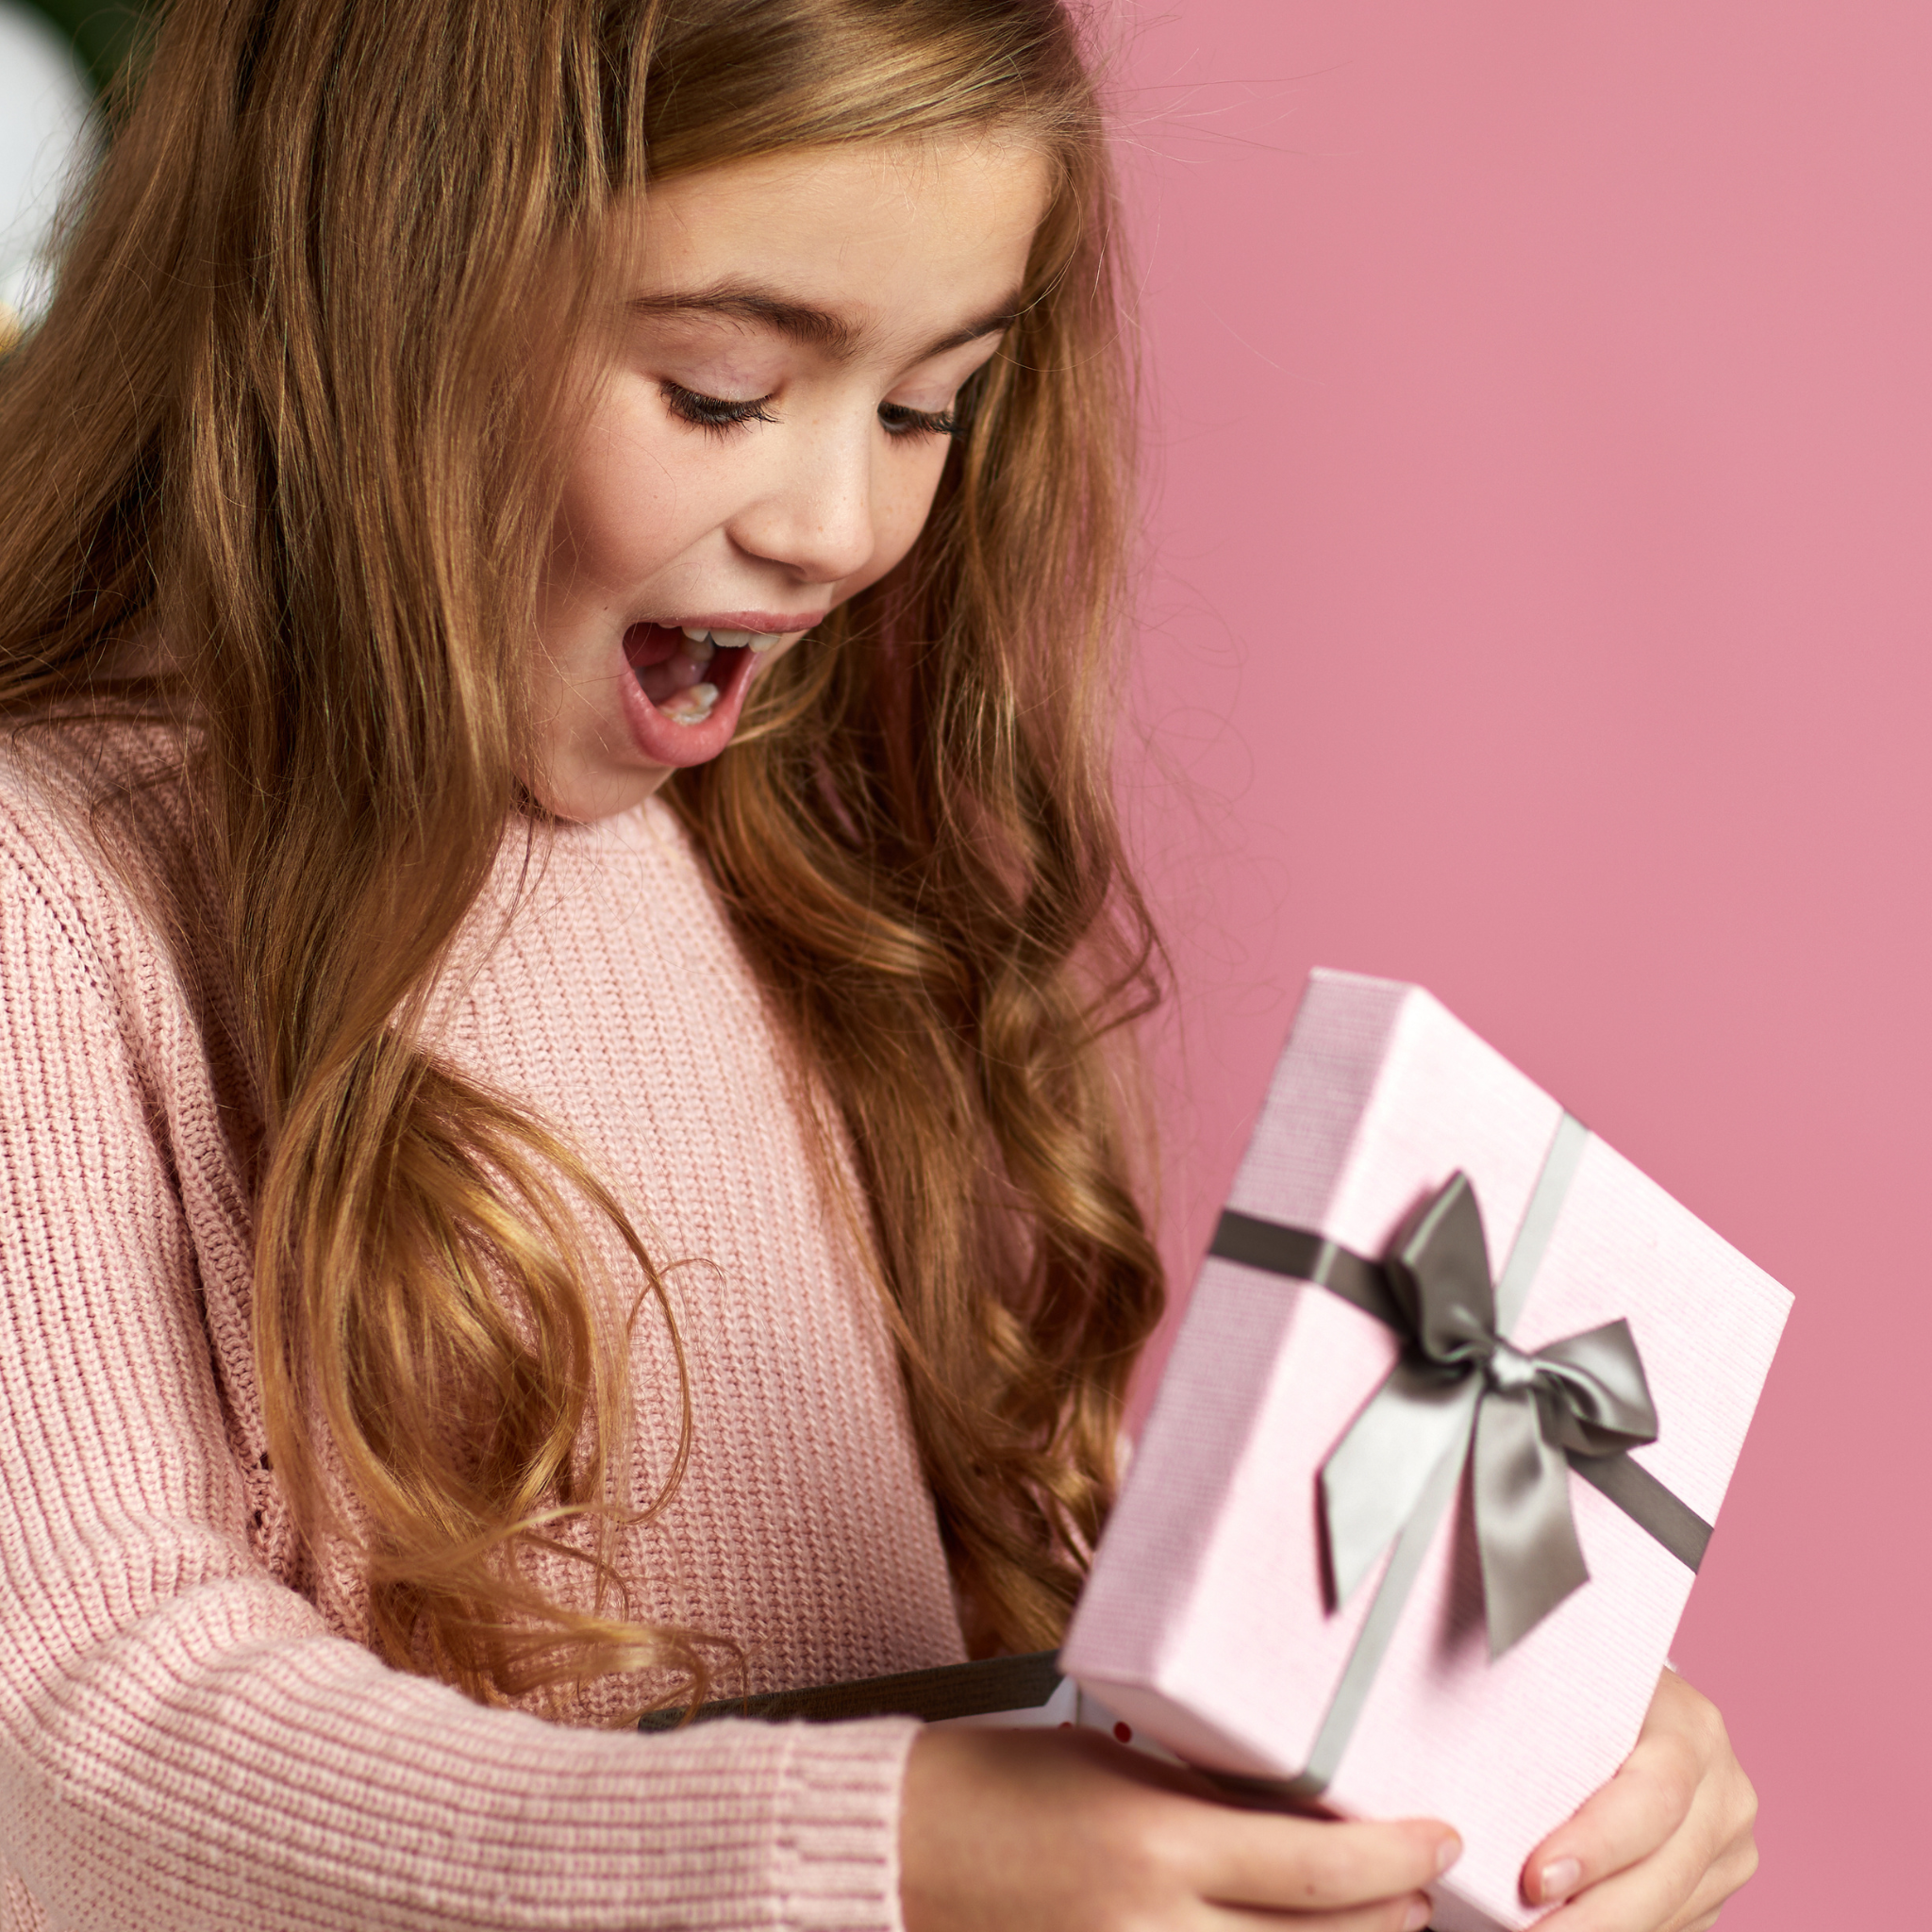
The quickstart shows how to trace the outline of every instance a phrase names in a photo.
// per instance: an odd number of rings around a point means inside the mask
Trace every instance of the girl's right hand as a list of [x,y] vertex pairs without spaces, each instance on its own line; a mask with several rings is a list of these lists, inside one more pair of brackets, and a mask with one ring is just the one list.
[[1462,1849],[1454,1830],[1440,1822],[1334,1823],[1237,1808],[1217,1800],[1208,1783],[1088,1731],[930,1729],[915,1740],[908,1767],[901,1831],[902,1896],[907,1932],[1200,1932],[1278,1924],[1296,1932],[1419,1932],[1430,1915],[1423,1888],[1449,1868]]

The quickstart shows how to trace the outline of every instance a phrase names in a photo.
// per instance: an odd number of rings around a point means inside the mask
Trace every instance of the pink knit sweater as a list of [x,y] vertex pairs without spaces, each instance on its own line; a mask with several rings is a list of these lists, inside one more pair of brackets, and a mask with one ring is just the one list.
[[[897,1795],[913,1725],[896,1719],[822,1727],[727,1722],[653,1738],[595,1727],[616,1712],[615,1694],[588,1694],[568,1725],[495,1708],[384,1667],[362,1643],[367,1606],[347,1565],[302,1566],[267,1457],[250,1345],[249,1108],[213,975],[166,944],[86,832],[86,786],[13,749],[0,766],[0,1928],[208,1928],[897,1926]],[[640,1614],[730,1635],[746,1648],[752,1690],[913,1669],[963,1655],[946,1569],[876,1300],[824,1200],[761,999],[689,844],[665,808],[658,806],[548,839],[540,884],[506,930],[478,908],[465,974],[445,1006],[448,1051],[569,1128],[632,1201],[672,1279],[694,1382],[696,1447],[675,1502],[622,1548]],[[637,1501],[648,1499],[675,1442],[675,1405],[660,1324],[640,1323],[635,1355]],[[142,806],[141,848],[169,874],[193,924],[208,903],[166,785]],[[115,777],[152,760],[158,741],[121,733],[108,755]]]

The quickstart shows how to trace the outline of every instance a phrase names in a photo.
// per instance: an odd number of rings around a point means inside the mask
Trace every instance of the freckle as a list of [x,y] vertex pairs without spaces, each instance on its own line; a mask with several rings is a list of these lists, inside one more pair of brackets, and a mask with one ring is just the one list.
[[1117,1740],[1124,1744],[1132,1742],[1133,1733],[1131,1728],[1124,1721],[1117,1722],[1113,1727],[1113,1735]]

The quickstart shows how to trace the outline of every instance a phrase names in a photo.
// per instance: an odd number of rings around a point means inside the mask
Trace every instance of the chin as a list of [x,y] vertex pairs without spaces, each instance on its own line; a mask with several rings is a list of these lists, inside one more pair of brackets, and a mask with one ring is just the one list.
[[621,815],[636,808],[660,789],[674,768],[666,766],[594,765],[587,762],[576,769],[544,777],[530,787],[534,800],[550,817],[571,824],[591,824]]

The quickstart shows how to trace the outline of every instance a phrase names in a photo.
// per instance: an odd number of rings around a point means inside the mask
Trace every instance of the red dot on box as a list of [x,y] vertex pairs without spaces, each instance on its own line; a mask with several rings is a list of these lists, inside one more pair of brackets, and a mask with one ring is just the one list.
[[1058,1726],[1060,1728],[1071,1728],[1074,1727],[1073,1721],[1061,1721]]
[[1124,1721],[1117,1722],[1113,1727],[1113,1737],[1124,1744],[1132,1742],[1133,1734],[1130,1726]]

